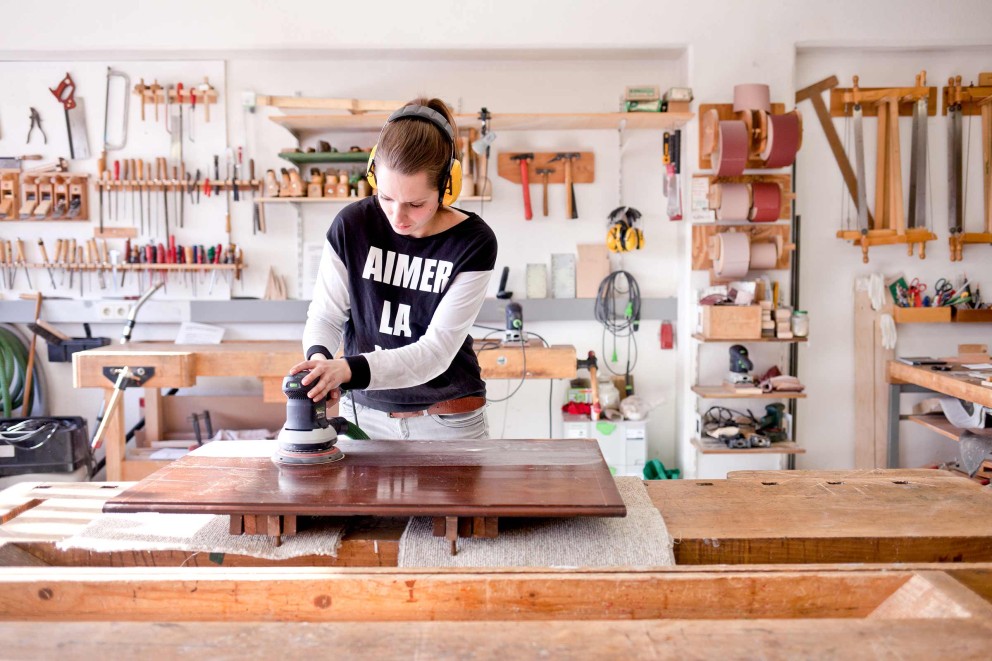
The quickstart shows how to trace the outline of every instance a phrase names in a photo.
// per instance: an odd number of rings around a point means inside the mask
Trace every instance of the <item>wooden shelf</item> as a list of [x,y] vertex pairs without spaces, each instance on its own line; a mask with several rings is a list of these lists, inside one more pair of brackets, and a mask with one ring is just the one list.
[[[626,130],[674,130],[680,128],[693,118],[693,113],[559,113],[493,114],[489,126],[495,131],[552,130],[574,130],[619,129],[622,123]],[[346,115],[342,114],[308,114],[304,115],[271,115],[270,120],[294,133],[325,131],[380,131],[388,115],[379,114]],[[462,114],[455,117],[456,122],[460,128],[480,127],[479,121],[476,114]]]
[[312,164],[347,163],[357,163],[364,164],[368,162],[370,156],[370,152],[361,151],[357,152],[342,152],[280,152],[277,156],[298,166]]
[[[945,437],[955,441],[960,441],[962,434],[965,430],[956,427],[949,422],[943,414],[939,413],[931,413],[933,414],[915,415],[908,416],[909,420]],[[976,430],[966,430],[983,437],[992,438],[992,429]]]
[[[318,198],[300,197],[262,197],[255,200],[260,203],[302,203],[306,204],[323,203],[339,203],[348,204],[363,199],[358,197],[322,197]],[[455,201],[455,205],[462,202],[488,202],[492,201],[492,196],[467,196],[460,197]]]
[[708,399],[770,399],[774,400],[785,399],[801,399],[806,398],[806,394],[802,392],[777,392],[757,394],[739,394],[729,391],[723,386],[702,386],[696,385],[691,388],[694,393],[703,398]]
[[764,337],[756,339],[720,339],[708,338],[700,333],[696,333],[692,335],[693,339],[703,342],[716,343],[742,343],[765,342],[792,343],[805,342],[809,339],[805,337],[797,337],[790,339],[782,339],[774,337]]
[[765,448],[732,449],[723,442],[715,439],[706,439],[692,438],[690,442],[703,454],[802,454],[807,451],[793,442],[785,442],[773,443],[771,447]]

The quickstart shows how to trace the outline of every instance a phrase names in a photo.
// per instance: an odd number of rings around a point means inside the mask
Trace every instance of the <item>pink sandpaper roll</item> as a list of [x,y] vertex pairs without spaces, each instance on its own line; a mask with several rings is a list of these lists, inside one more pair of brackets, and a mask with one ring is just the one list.
[[750,268],[756,270],[767,270],[776,268],[778,260],[778,250],[775,243],[765,242],[761,243],[752,243],[750,246]]
[[716,218],[720,221],[742,221],[747,220],[751,207],[751,195],[746,184],[736,183],[726,183],[724,184],[714,184],[720,187],[720,206],[716,210]]
[[742,84],[734,86],[734,97],[733,110],[737,112],[749,110],[762,110],[770,113],[771,106],[769,86],[764,84]]
[[800,142],[800,120],[798,110],[782,115],[768,115],[767,136],[766,145],[760,156],[766,168],[778,168],[792,165],[795,160]]
[[734,279],[744,277],[747,273],[751,258],[750,239],[747,234],[738,232],[725,232],[718,235],[719,239],[719,254],[714,264],[714,272],[718,277]]
[[781,188],[777,183],[756,182],[751,185],[753,202],[750,209],[749,220],[753,222],[773,222],[779,219],[781,208]]
[[737,176],[743,173],[746,166],[749,148],[748,143],[748,132],[744,122],[736,120],[725,120],[719,122],[717,143],[711,157],[711,163],[718,176]]

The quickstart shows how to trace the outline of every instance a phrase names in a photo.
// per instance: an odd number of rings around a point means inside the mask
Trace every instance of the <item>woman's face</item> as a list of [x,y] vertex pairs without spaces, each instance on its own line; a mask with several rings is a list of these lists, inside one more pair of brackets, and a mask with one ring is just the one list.
[[376,164],[375,171],[378,200],[392,228],[397,234],[419,238],[429,235],[432,227],[432,222],[439,208],[438,191],[434,185],[428,182],[427,174],[423,172],[409,175],[402,174],[382,165]]

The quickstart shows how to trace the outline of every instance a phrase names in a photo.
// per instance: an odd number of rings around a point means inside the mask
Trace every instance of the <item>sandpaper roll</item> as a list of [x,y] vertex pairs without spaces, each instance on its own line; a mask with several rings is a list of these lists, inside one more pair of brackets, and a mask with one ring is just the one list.
[[736,232],[726,232],[718,235],[719,249],[719,254],[714,264],[714,272],[718,277],[734,279],[744,277],[747,273],[751,257],[750,238],[747,234]]
[[728,183],[726,184],[717,184],[719,191],[720,204],[716,211],[716,218],[720,221],[742,221],[747,220],[751,206],[751,195],[747,185],[738,183]]
[[736,112],[751,110],[762,110],[769,113],[771,108],[769,86],[764,84],[741,84],[734,87],[734,95],[733,110]]
[[760,156],[766,168],[777,168],[789,166],[794,163],[800,142],[801,125],[798,110],[782,115],[768,115],[767,140],[765,147]]
[[781,188],[777,183],[756,182],[751,185],[752,193],[752,203],[748,219],[752,222],[773,222],[779,219],[781,208]]
[[737,120],[727,120],[719,122],[717,141],[711,157],[712,166],[718,176],[737,176],[742,174],[747,164],[748,150],[748,132],[744,122]]
[[756,270],[766,270],[775,268],[778,261],[778,251],[776,243],[766,242],[760,243],[752,243],[750,246],[750,268]]

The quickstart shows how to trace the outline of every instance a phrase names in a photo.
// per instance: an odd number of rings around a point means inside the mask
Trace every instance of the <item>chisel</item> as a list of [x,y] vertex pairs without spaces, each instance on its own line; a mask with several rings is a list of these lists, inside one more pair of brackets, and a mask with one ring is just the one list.
[[52,266],[48,256],[44,241],[43,239],[39,238],[38,241],[39,250],[50,277],[50,281],[53,289],[57,288],[54,277]]

